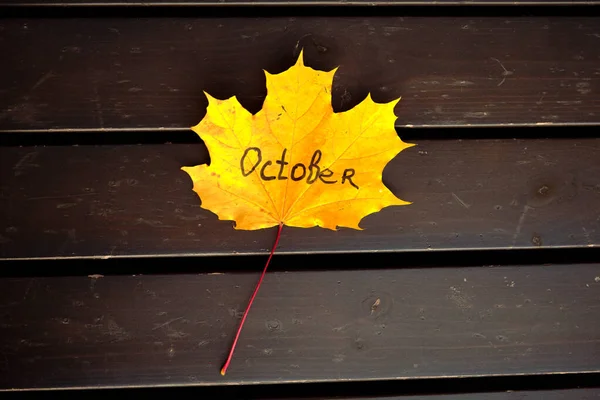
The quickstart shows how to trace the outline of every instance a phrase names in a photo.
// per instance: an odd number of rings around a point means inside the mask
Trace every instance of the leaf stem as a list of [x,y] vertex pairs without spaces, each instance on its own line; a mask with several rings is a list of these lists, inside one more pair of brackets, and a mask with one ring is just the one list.
[[221,370],[221,375],[225,375],[230,364],[240,335],[244,324],[250,309],[257,294],[264,278],[266,274],[267,270],[276,248],[277,248],[281,234],[283,223],[280,223],[274,244],[271,250],[269,257],[267,261],[253,293],[249,301],[244,313],[232,344],[226,361],[223,366]]

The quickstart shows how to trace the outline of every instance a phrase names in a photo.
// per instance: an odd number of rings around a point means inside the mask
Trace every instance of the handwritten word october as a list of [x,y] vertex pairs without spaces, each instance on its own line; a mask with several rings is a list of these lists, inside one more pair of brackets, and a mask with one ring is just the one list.
[[[284,167],[290,163],[286,161],[287,148],[283,150],[280,158],[274,162],[279,165],[278,175],[274,175],[273,169],[276,168],[271,160],[267,160],[260,166],[262,161],[262,153],[260,149],[256,147],[250,147],[245,150],[241,158],[240,163],[241,172],[244,177],[248,176],[260,167],[259,174],[260,178],[265,181],[278,180],[287,180],[288,176],[284,175]],[[322,155],[321,150],[316,150],[313,154],[309,165],[307,166],[302,163],[298,163],[291,167],[289,178],[293,181],[299,181],[306,178],[306,183],[310,184],[314,183],[317,179],[326,184],[334,184],[338,182],[334,177],[335,173],[328,168],[322,169],[319,165]],[[341,184],[347,182],[358,190],[358,187],[351,179],[356,173],[354,168],[345,168],[341,176]],[[248,157],[251,153],[256,155],[256,161],[252,162]],[[247,168],[246,162],[251,163],[251,168]]]

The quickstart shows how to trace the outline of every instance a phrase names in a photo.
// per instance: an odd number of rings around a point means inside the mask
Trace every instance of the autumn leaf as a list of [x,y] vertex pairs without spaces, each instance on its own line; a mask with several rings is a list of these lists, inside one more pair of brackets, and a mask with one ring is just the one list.
[[211,164],[183,168],[192,178],[194,191],[201,197],[202,207],[213,212],[222,220],[234,220],[236,229],[251,230],[283,225],[305,228],[319,226],[334,230],[338,227],[359,229],[361,219],[388,206],[410,204],[397,198],[382,182],[382,173],[385,165],[401,151],[411,146],[400,139],[394,128],[395,116],[393,110],[399,100],[383,104],[375,103],[369,96],[354,108],[345,112],[334,113],[331,102],[331,86],[336,69],[328,72],[315,70],[304,65],[302,52],[295,65],[280,74],[266,73],[267,95],[261,110],[254,115],[244,109],[235,97],[220,101],[206,93],[209,102],[206,115],[200,123],[192,128],[206,144],[211,158]]
[[192,128],[206,144],[211,158],[210,164],[182,168],[192,178],[194,191],[200,196],[202,207],[213,212],[222,220],[234,220],[236,229],[253,230],[279,226],[274,245],[240,323],[221,374],[225,375],[230,363],[244,323],[266,273],[269,264],[278,243],[283,225],[306,228],[317,226],[335,230],[339,227],[360,229],[359,222],[366,216],[388,206],[410,204],[395,196],[382,182],[382,172],[387,163],[401,151],[411,146],[400,139],[394,128],[395,116],[393,110],[399,99],[385,104],[375,103],[369,96],[354,108],[345,112],[334,113],[331,103],[331,85],[336,70],[325,72],[304,66],[302,51],[296,64],[280,74],[266,73],[267,94],[262,109],[254,115],[244,109],[235,97],[220,101],[206,93],[208,104],[206,115],[199,124]]

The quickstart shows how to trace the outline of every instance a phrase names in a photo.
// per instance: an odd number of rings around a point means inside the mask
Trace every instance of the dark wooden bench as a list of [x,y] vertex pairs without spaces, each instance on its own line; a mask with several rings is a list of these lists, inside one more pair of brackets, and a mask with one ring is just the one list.
[[[600,36],[600,21],[594,1],[328,1],[165,1],[0,0],[0,174],[0,389],[15,395],[24,390],[81,397],[83,389],[112,389],[120,393],[252,398],[389,398],[442,400],[459,399],[600,399]],[[370,92],[377,102],[401,98],[396,125],[401,139],[419,144],[394,159],[383,172],[389,189],[413,205],[386,209],[363,220],[364,231],[285,228],[270,270],[246,324],[232,366],[224,378],[218,372],[275,236],[273,230],[241,232],[201,207],[181,166],[208,162],[207,150],[191,129],[205,114],[204,90],[221,99],[235,94],[248,111],[259,111],[266,93],[263,69],[278,73],[290,67],[302,48],[308,65],[322,70],[340,66],[332,88],[335,111],[351,109]],[[106,395],[105,391],[87,391],[85,395]]]

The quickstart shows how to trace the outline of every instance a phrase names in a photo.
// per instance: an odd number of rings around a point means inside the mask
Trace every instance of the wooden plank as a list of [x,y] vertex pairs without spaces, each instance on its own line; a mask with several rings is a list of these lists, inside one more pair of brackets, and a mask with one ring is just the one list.
[[[550,400],[591,400],[600,398],[600,389],[590,388],[592,389],[578,389],[558,390],[546,391],[548,390],[515,391],[511,391],[491,393],[471,393],[449,394],[427,395],[405,395],[378,397],[327,397],[331,400],[335,399],[386,400],[517,400],[541,399]],[[298,397],[294,400],[300,400]]]
[[[512,391],[503,393],[469,394],[449,395],[419,396],[407,396],[378,398],[381,400],[404,399],[409,400],[495,400],[530,399],[563,400],[573,399],[571,400],[581,400],[596,399],[600,398],[600,390],[596,389],[573,389],[571,390],[547,391],[515,392]],[[364,400],[377,400],[365,398]]]
[[348,109],[364,99],[369,91],[377,102],[403,97],[396,110],[398,127],[583,124],[600,124],[600,70],[597,65],[600,55],[598,19],[593,17],[559,16],[528,17],[396,16],[397,10],[374,16],[336,14],[319,16],[295,16],[289,13],[267,18],[245,18],[240,10],[230,16],[195,17],[193,12],[181,13],[181,17],[148,18],[96,17],[92,14],[85,18],[7,18],[0,20],[0,43],[5,53],[14,55],[0,65],[0,123],[2,131],[65,129],[186,128],[196,124],[203,116],[206,104],[203,89],[220,99],[234,95],[253,113],[261,108],[266,92],[263,68],[273,73],[287,69],[304,47],[308,66],[327,70],[339,66],[333,89],[333,106],[336,111]]
[[[451,394],[429,395],[408,395],[377,397],[345,397],[342,399],[379,400],[517,400],[541,399],[548,400],[591,400],[600,398],[600,389],[591,388],[593,389],[575,389],[563,390],[541,391],[512,391],[492,393],[471,393]],[[331,400],[340,398],[330,397]]]
[[229,373],[221,378],[219,371],[241,313],[257,279],[257,273],[86,277],[5,278],[0,281],[2,356],[0,360],[0,385],[3,389],[191,385],[213,385],[309,382],[334,382],[423,378],[504,376],[528,374],[600,373],[600,264],[454,268],[378,269],[347,271],[273,272],[266,279],[248,319]]
[[[308,383],[277,385],[256,385],[204,386],[154,387],[111,389],[109,394],[120,395],[175,396],[189,398],[200,396],[211,398],[225,396],[229,399],[252,400],[280,400],[284,399],[303,400],[315,399],[324,400],[520,400],[527,399],[570,400],[596,400],[600,398],[600,389],[594,388],[561,389],[547,390],[511,390],[499,392],[468,392],[441,394],[415,394],[406,388],[410,382],[401,382],[395,394],[389,394],[378,396],[365,395],[360,393],[370,393],[373,386],[377,386],[377,382],[372,381],[367,383],[363,382],[332,384],[324,384],[329,386],[326,396],[319,391],[325,385]],[[95,399],[103,397],[107,392],[103,389],[87,389],[71,390],[35,391],[36,395],[46,398],[74,399],[83,397]],[[2,391],[3,398],[26,398],[31,396],[30,391]],[[428,380],[418,380],[422,386],[434,384],[443,385],[442,380]],[[469,385],[474,380],[467,378],[463,378],[459,380]],[[550,375],[545,378],[557,380],[556,376]],[[573,379],[572,374],[568,377]],[[485,381],[489,379],[478,379]]]
[[267,7],[278,6],[390,6],[406,5],[427,6],[461,5],[465,6],[488,5],[525,5],[529,6],[566,5],[598,5],[599,1],[589,0],[496,0],[374,0],[291,0],[287,1],[277,0],[224,0],[220,1],[212,0],[155,0],[147,2],[140,0],[65,0],[61,1],[51,0],[20,0],[16,1],[2,0],[0,7],[25,7],[29,6],[42,7],[63,7],[92,6],[96,7],[109,6],[113,7],[150,6],[187,6],[204,7],[227,6],[263,6]]
[[[380,400],[507,400],[520,399],[518,400],[533,399],[562,400],[588,400],[600,398],[600,389],[572,389],[570,390],[538,391],[512,391],[497,393],[478,393],[474,394],[468,393],[441,395],[417,395],[397,396],[375,397],[343,397],[343,399]],[[332,397],[328,399],[341,399],[338,397]]]
[[[524,248],[591,247],[600,245],[600,139],[558,140],[519,140],[421,141],[395,158],[384,170],[384,182],[398,197],[414,203],[408,206],[387,208],[364,219],[361,225],[365,230],[341,229],[335,232],[319,228],[306,229],[285,227],[278,250],[279,254],[391,251]],[[207,153],[203,144],[181,145],[0,147],[1,258],[95,257],[102,258],[136,255],[207,255],[264,254],[272,247],[275,230],[235,231],[231,221],[219,221],[214,214],[200,208],[198,197],[191,189],[191,182],[180,166],[207,162]]]

